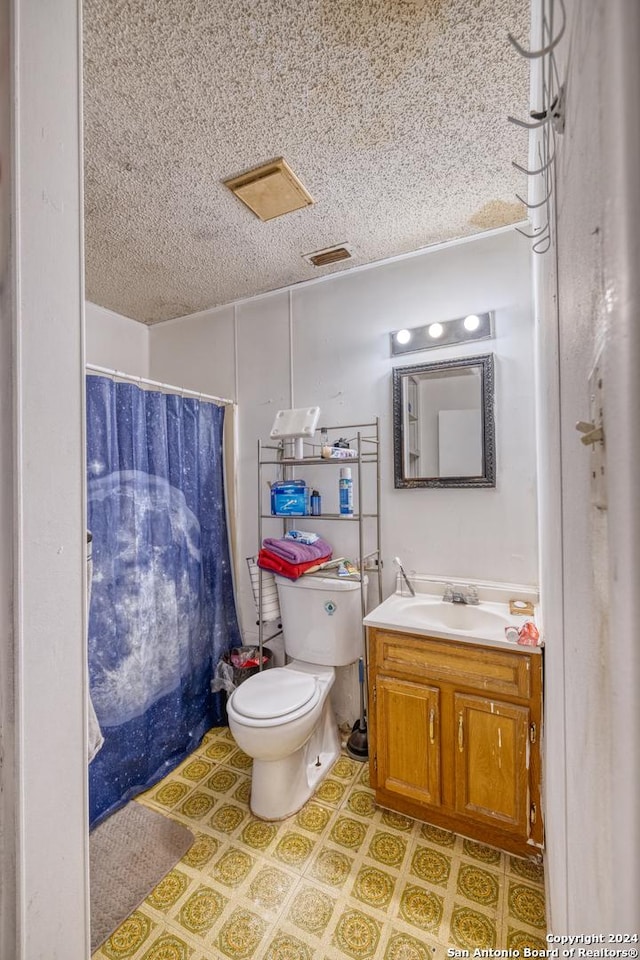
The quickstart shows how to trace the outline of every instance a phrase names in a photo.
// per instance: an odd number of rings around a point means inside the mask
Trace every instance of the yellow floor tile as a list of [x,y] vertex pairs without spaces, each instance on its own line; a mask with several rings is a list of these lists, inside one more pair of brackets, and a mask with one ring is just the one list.
[[448,947],[523,950],[524,946],[543,949],[545,932],[544,876],[542,866],[376,806],[366,765],[342,754],[311,800],[297,814],[274,824],[259,819],[250,812],[251,759],[238,748],[228,728],[215,728],[206,734],[199,748],[162,781],[138,797],[138,801],[188,826],[196,837],[191,849],[92,957],[98,960],[340,960],[445,960]]

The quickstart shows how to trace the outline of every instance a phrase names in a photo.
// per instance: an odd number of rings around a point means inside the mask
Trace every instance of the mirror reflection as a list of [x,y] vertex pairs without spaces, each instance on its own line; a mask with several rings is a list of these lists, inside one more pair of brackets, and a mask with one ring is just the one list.
[[393,375],[394,397],[394,451],[396,487],[429,486],[495,486],[495,452],[493,406],[493,355],[489,355],[395,368]]

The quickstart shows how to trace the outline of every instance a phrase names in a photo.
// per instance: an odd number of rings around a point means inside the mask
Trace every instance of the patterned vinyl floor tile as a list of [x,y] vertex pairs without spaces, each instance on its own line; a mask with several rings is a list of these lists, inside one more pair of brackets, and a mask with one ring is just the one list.
[[360,816],[365,817],[371,820],[377,811],[374,791],[356,784],[347,797],[345,805],[345,809]]
[[[155,928],[139,947],[132,953],[128,954],[129,960],[156,960],[160,957],[167,960],[195,960],[196,948],[166,924],[163,928]],[[110,960],[113,955],[113,945],[109,941],[93,955],[94,960]]]
[[292,896],[286,915],[286,920],[300,931],[309,936],[322,939],[336,911],[337,899],[324,889],[308,882],[303,882]]
[[379,955],[382,960],[444,960],[446,953],[446,947],[426,934],[422,933],[416,936],[414,932],[409,932],[399,929],[397,925],[387,924],[379,950]]
[[356,856],[350,855],[343,851],[327,844],[320,847],[307,868],[306,875],[318,883],[332,888],[341,892],[349,880]]
[[298,888],[299,877],[268,861],[262,862],[250,879],[245,889],[245,897],[250,907],[261,915],[275,919],[281,916],[293,895],[293,891]]
[[346,815],[341,812],[333,821],[329,834],[329,839],[338,846],[348,850],[359,850],[365,842],[369,829],[369,823],[352,815]]
[[431,824],[417,822],[417,830],[416,834],[418,838],[435,846],[453,852],[457,845],[458,840],[461,844],[461,839],[456,834]]
[[508,857],[507,872],[508,876],[513,876],[532,884],[542,886],[544,885],[544,872],[541,864],[511,856]]
[[343,754],[307,804],[292,817],[273,823],[257,819],[249,810],[252,760],[237,747],[227,727],[208,731],[199,748],[164,779],[136,799],[189,827],[195,838],[193,846],[132,914],[93,955],[93,960],[389,960],[445,960],[448,948],[543,949],[545,934],[544,874],[541,864],[508,855],[442,829],[376,806],[367,766]]
[[349,907],[341,911],[333,930],[331,944],[339,951],[357,960],[375,957],[381,940],[382,928],[382,923],[369,912],[356,907]]
[[395,811],[380,808],[374,813],[373,822],[380,825],[381,829],[390,828],[400,832],[406,836],[410,836],[414,834],[418,822],[411,818]]
[[542,887],[528,884],[509,878],[507,882],[507,896],[505,918],[517,925],[524,925],[531,929],[536,930],[544,934],[546,927],[544,892]]
[[277,929],[270,932],[266,940],[265,950],[262,956],[262,960],[313,960],[318,954],[318,943],[311,940],[298,930],[283,922]]
[[194,759],[190,758],[184,762],[178,770],[180,776],[184,779],[198,783],[204,780],[208,774],[212,771],[213,765],[211,762],[202,758]]
[[149,940],[157,925],[146,911],[139,909],[131,914],[103,944],[98,952],[94,956],[111,960],[127,960],[139,954],[144,944]]

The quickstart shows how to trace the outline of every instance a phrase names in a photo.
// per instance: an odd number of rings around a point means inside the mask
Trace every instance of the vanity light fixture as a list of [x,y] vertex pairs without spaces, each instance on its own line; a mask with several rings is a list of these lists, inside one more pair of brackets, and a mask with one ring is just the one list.
[[470,314],[456,319],[440,321],[417,327],[401,329],[391,333],[391,356],[403,355],[402,354],[492,338],[494,334],[493,327],[493,312]]

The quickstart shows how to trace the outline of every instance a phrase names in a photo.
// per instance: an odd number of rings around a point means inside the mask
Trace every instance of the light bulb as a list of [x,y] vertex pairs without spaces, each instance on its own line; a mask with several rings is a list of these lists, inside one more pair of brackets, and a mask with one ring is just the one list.
[[402,329],[396,333],[396,341],[400,344],[405,344],[409,342],[411,338],[411,332],[406,329]]
[[480,324],[480,318],[476,315],[468,315],[464,320],[464,326],[467,331],[471,332],[477,330]]
[[428,330],[429,336],[435,339],[441,337],[444,331],[442,324],[438,323],[434,323],[429,326]]

